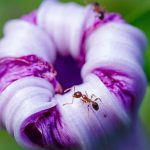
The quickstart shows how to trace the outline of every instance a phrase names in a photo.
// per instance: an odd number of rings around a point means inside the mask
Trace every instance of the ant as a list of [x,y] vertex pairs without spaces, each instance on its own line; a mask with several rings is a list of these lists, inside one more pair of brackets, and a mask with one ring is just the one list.
[[[85,90],[85,94],[83,94],[83,93],[79,91],[75,92],[75,85],[74,87],[74,92],[72,96],[73,98],[71,103],[66,103],[62,105],[65,106],[63,105],[73,104],[73,102],[74,98],[78,98],[79,99],[84,103],[88,103],[88,111],[89,109],[90,104],[92,104],[93,109],[97,111],[99,110],[99,106],[97,102],[95,101],[100,100],[101,102],[101,99],[100,98],[96,98],[96,97],[93,93],[89,99],[87,92]],[[73,88],[69,88],[64,91],[65,92],[66,92],[71,89]],[[92,98],[95,97],[95,98],[93,101]]]
[[105,16],[105,12],[103,8],[101,8],[99,3],[98,2],[94,2],[93,5],[93,11],[99,14],[98,17],[100,20],[103,20]]

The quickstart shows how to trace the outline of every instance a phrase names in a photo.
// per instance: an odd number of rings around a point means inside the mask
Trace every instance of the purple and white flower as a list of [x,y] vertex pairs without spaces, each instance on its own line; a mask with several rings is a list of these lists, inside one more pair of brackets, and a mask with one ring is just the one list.
[[[6,129],[16,140],[19,144],[28,149],[57,149],[86,150],[113,149],[117,150],[124,149],[131,149],[142,150],[144,146],[143,136],[141,132],[138,117],[138,112],[141,101],[144,97],[146,86],[146,78],[143,69],[143,55],[146,45],[146,39],[144,34],[138,29],[126,23],[119,14],[106,12],[104,20],[100,20],[96,17],[91,5],[85,7],[72,3],[64,4],[49,0],[45,0],[37,10],[19,19],[10,21],[5,25],[3,38],[0,42],[0,79],[1,83],[0,88],[0,126]],[[99,107],[98,111],[94,110],[91,105],[85,104],[80,99],[74,99],[73,104],[64,106],[63,104],[72,101],[73,89],[62,95],[62,88],[67,88],[69,85],[75,86],[75,90],[87,94],[89,98],[93,94],[101,100],[97,101]],[[61,71],[62,74],[56,74],[53,65],[60,61],[60,57],[64,57],[62,61],[55,67],[59,70],[63,70],[63,62],[67,62],[67,71]],[[72,60],[67,57],[68,55],[76,60],[76,64],[78,69],[72,68]],[[79,84],[71,80],[73,75],[76,81],[83,82]],[[81,73],[81,78],[76,74],[79,70]],[[67,75],[71,69],[72,77]]]

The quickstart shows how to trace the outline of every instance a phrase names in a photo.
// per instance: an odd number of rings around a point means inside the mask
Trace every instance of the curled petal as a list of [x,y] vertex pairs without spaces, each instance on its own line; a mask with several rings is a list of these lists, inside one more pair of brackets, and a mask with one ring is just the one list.
[[143,65],[143,55],[146,43],[146,39],[143,33],[136,28],[126,24],[118,23],[109,23],[94,32],[87,40],[86,46],[87,52],[86,59],[87,61],[83,67],[82,72],[83,78],[87,73],[91,71],[99,77],[102,82],[107,86],[110,91],[117,95],[118,99],[124,103],[126,109],[130,112],[136,112],[139,105],[144,96],[146,88],[146,79],[142,69]]
[[[7,23],[4,32],[4,37],[0,43],[0,50],[1,61],[0,78],[2,82],[0,101],[0,122],[1,126],[5,127],[9,133],[13,135],[18,143],[29,149],[36,149],[40,148],[49,149],[77,149],[86,150],[109,149],[118,147],[112,143],[117,143],[118,139],[123,139],[124,131],[130,131],[137,120],[137,113],[140,102],[144,95],[146,86],[146,80],[142,69],[143,63],[143,54],[146,44],[146,39],[143,33],[137,29],[129,25],[117,14],[106,12],[104,20],[100,20],[96,17],[91,5],[84,7],[72,3],[68,4],[63,4],[49,0],[45,0],[36,12],[22,18],[22,20],[15,20]],[[77,60],[83,61],[81,71],[83,83],[74,87],[67,93],[63,95],[56,94],[60,86],[56,79],[56,73],[50,64],[56,60],[56,51],[62,55],[69,54]],[[81,97],[74,96],[76,91],[81,92]],[[18,42],[19,39],[24,42]]]
[[[74,92],[73,89],[69,92],[63,96],[57,96],[56,98],[58,99],[59,103],[58,103],[62,111],[62,113],[65,119],[69,125],[75,125],[74,131],[75,129],[76,133],[78,133],[80,141],[80,145],[81,144],[83,149],[97,149],[98,147],[104,149],[109,149],[111,145],[110,144],[108,138],[111,133],[113,133],[114,134],[117,129],[126,127],[130,124],[130,120],[128,116],[122,107],[117,101],[117,98],[111,93],[109,91],[105,86],[95,75],[91,74],[89,74],[85,79],[84,83],[82,85],[76,86],[75,87],[75,91],[80,91],[85,94],[87,93],[89,98],[93,93],[96,97],[92,99],[100,98],[96,101],[98,103],[99,107],[98,111],[95,110],[92,106],[92,104],[84,103],[80,100],[76,99],[75,98],[73,104],[68,104],[66,103],[71,103],[71,98]],[[62,105],[67,104],[64,106]]]
[[37,16],[37,11],[36,10],[28,14],[21,17],[21,19],[25,20],[26,21],[36,25],[37,23],[37,18],[36,20]]
[[[4,38],[0,42],[0,50],[1,48],[0,55],[2,57],[11,57],[9,56],[15,57],[19,57],[29,55],[33,55],[33,54],[43,58],[45,60],[51,63],[55,60],[56,54],[54,45],[51,40],[51,39],[46,32],[43,32],[43,30],[25,21],[21,20],[12,20],[7,23],[4,29]],[[22,42],[18,42],[20,41],[22,41]]]

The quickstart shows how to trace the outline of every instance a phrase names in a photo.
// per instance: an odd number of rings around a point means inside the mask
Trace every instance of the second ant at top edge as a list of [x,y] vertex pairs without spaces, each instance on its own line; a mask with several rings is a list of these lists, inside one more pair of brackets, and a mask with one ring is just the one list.
[[94,2],[93,5],[93,11],[99,14],[98,17],[100,20],[103,20],[105,16],[105,11],[100,5],[98,2]]

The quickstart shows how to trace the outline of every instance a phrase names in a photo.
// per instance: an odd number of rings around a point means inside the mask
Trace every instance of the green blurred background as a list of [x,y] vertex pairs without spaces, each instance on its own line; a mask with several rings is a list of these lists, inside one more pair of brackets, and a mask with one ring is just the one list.
[[[111,11],[120,12],[127,21],[132,24],[140,28],[144,31],[147,36],[148,40],[148,46],[147,50],[145,54],[145,70],[147,77],[148,81],[147,92],[140,111],[140,117],[142,121],[146,131],[150,136],[150,115],[149,117],[150,111],[150,0],[101,0],[99,1],[107,10]],[[0,35],[2,35],[2,29],[4,25],[4,24],[7,20],[12,19],[18,17],[35,9],[39,6],[42,0],[0,0]],[[0,150],[13,150],[11,149],[18,150],[22,150],[22,148],[16,144],[15,140],[4,131],[0,129]],[[85,1],[79,0],[73,0],[76,2],[83,4],[90,2],[94,2],[94,0],[83,0]],[[63,0],[64,2],[68,2],[70,0]]]

